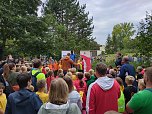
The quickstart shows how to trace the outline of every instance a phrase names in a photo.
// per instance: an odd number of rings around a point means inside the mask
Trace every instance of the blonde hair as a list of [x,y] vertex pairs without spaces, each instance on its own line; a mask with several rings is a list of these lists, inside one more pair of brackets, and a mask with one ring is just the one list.
[[23,73],[27,72],[27,67],[25,66],[21,66],[21,72]]
[[63,69],[59,69],[57,74],[60,75],[58,74],[63,73]]
[[91,75],[94,75],[94,70],[92,69],[90,69],[89,72]]
[[71,72],[72,74],[76,74],[76,68],[71,68]]
[[72,77],[72,73],[70,72],[66,72],[68,73],[64,76],[67,76]]
[[49,97],[49,102],[55,104],[59,105],[66,104],[68,100],[68,96],[69,92],[68,86],[65,81],[61,78],[56,78],[58,79],[53,80],[51,83]]
[[67,72],[71,72],[71,68],[70,67],[67,71]]
[[135,79],[133,76],[128,75],[127,77],[126,75],[125,82],[128,84],[133,84],[133,83]]
[[28,88],[29,90],[33,92],[34,90],[34,86],[30,85]]
[[49,67],[45,67],[45,71],[48,72],[50,71],[50,68]]
[[[144,84],[144,79],[139,79],[138,83],[138,87],[141,91],[142,90],[146,88],[145,82]],[[140,87],[141,87],[141,88],[140,89]]]

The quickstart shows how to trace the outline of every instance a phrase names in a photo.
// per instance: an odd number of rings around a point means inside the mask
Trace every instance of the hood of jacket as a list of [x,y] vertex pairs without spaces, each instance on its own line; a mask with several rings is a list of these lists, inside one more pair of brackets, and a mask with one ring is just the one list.
[[80,98],[81,100],[80,94],[76,91],[75,90],[73,91],[70,93],[69,92],[68,98],[70,103],[77,103]]
[[43,111],[44,109],[46,113],[49,114],[66,114],[68,110],[69,106],[69,105],[68,101],[66,104],[60,105],[53,104],[49,102],[47,103],[42,106],[43,107]]
[[15,98],[14,96],[15,101],[14,101],[16,105],[22,106],[26,106],[27,102],[34,99],[31,98],[37,96],[32,92],[30,90],[24,89],[22,89],[20,90],[17,92],[16,91],[17,94]]
[[105,91],[109,90],[113,87],[114,83],[114,79],[112,78],[108,78],[106,75],[105,77],[101,77],[96,80],[96,83]]

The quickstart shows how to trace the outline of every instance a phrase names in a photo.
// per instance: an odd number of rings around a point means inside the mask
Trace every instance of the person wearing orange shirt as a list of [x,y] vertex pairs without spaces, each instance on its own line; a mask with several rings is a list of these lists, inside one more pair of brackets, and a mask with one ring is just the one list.
[[59,65],[57,61],[55,59],[54,65],[53,63],[54,73],[55,78],[57,76],[58,68],[59,70]]

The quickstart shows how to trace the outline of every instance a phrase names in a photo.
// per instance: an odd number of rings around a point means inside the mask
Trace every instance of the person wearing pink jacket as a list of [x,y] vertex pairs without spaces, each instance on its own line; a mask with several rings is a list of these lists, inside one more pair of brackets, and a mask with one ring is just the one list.
[[105,64],[101,63],[100,63],[96,65],[96,72],[95,74],[98,79],[93,83],[89,86],[87,96],[86,106],[87,114],[103,114],[108,111],[111,110],[118,111],[118,99],[120,96],[120,89],[119,85],[115,79],[113,78],[108,78],[106,75],[107,70],[107,66]]

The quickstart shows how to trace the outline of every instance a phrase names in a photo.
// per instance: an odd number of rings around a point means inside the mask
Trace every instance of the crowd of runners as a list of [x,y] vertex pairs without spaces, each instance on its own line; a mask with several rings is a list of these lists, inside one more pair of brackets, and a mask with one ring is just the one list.
[[121,113],[126,114],[152,114],[152,66],[147,67],[143,66],[139,66],[136,68],[129,63],[129,56],[122,56],[120,52],[116,54],[117,57],[115,63],[115,67],[109,66],[103,63],[98,63],[95,68],[88,71],[84,73],[84,61],[81,57],[76,60],[76,56],[72,53],[68,53],[65,57],[61,58],[59,61],[55,60],[51,57],[47,60],[36,58],[30,61],[27,61],[23,59],[14,60],[11,54],[5,59],[0,61],[0,114],[82,114],[117,114]]

